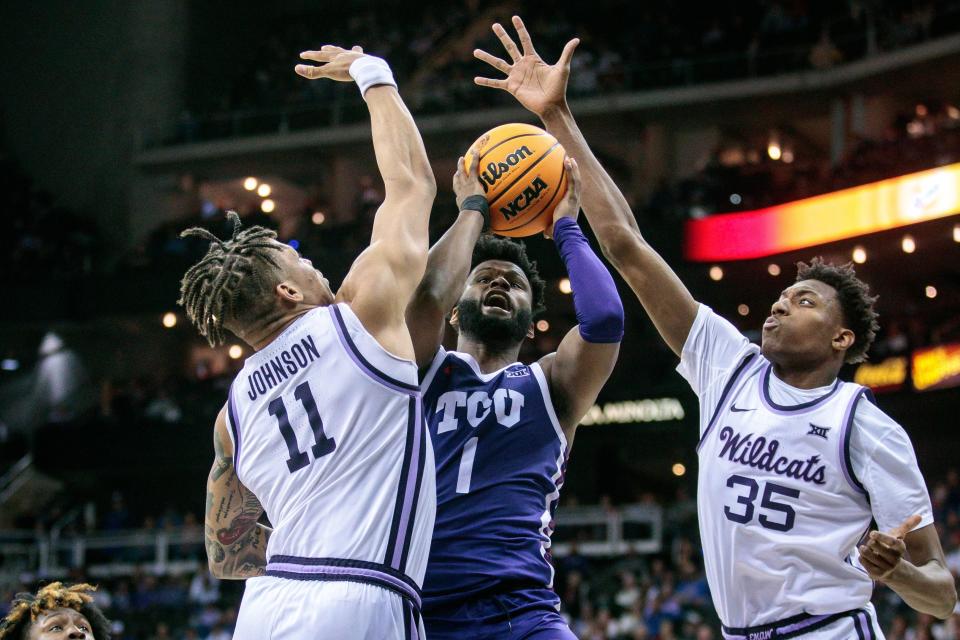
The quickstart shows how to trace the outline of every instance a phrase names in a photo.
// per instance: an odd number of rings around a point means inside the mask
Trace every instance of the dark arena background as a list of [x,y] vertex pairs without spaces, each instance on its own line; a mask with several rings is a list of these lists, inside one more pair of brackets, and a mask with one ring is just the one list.
[[[353,85],[305,81],[292,72],[300,51],[327,43],[358,45],[390,62],[424,139],[439,184],[430,238],[437,239],[457,215],[451,185],[456,160],[483,131],[506,122],[535,122],[509,95],[472,84],[489,70],[470,54],[476,46],[500,53],[488,25],[522,14],[543,58],[554,61],[567,38],[581,36],[569,85],[570,104],[590,142],[631,203],[641,229],[695,294],[753,339],[800,260],[851,261],[878,294],[882,329],[865,365],[847,367],[840,376],[874,388],[879,406],[908,430],[929,489],[939,533],[955,579],[960,571],[960,1],[757,0],[713,3],[517,2],[324,2],[234,3],[191,0],[6,2],[0,12],[0,444],[0,618],[16,592],[58,579],[98,583],[97,599],[122,639],[230,638],[244,584],[209,577],[203,545],[204,485],[213,455],[212,424],[249,349],[238,340],[211,350],[176,305],[180,276],[206,250],[206,242],[178,238],[181,229],[199,224],[223,235],[226,210],[237,210],[246,224],[264,224],[318,265],[336,286],[363,245],[383,193],[370,144],[367,111]],[[554,532],[555,587],[574,632],[583,639],[720,639],[703,569],[696,508],[698,406],[669,352],[628,287],[617,277],[628,320],[619,365],[578,432]],[[521,357],[528,362],[554,349],[575,318],[562,264],[550,240],[525,239],[548,281],[547,307]],[[887,639],[960,639],[960,612],[944,622],[913,613],[892,591],[878,586],[873,597]]]

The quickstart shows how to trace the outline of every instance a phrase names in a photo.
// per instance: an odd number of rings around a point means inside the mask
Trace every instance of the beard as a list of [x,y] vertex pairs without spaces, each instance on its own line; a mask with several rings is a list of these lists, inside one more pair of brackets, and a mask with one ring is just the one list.
[[495,345],[504,345],[520,343],[525,338],[532,319],[532,312],[528,309],[519,309],[514,317],[495,317],[484,315],[479,302],[474,300],[461,300],[457,306],[460,331],[484,344]]

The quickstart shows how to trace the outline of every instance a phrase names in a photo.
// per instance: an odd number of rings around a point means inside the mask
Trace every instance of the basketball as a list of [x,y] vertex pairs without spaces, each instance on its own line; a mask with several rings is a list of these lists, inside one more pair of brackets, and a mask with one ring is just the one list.
[[478,173],[490,208],[491,230],[499,236],[524,237],[543,232],[552,221],[554,210],[566,191],[567,181],[564,164],[565,150],[552,135],[533,125],[514,123],[499,126],[487,132],[471,145],[465,156],[465,166],[469,167],[475,155],[479,153]]

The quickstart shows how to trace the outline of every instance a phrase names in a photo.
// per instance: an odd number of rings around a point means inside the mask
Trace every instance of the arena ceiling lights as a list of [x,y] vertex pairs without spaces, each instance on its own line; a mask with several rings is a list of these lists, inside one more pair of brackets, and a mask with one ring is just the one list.
[[945,217],[960,213],[960,163],[958,163],[767,208],[744,212],[712,216],[686,222],[684,251],[686,259],[697,262],[732,261],[758,258],[819,245]]

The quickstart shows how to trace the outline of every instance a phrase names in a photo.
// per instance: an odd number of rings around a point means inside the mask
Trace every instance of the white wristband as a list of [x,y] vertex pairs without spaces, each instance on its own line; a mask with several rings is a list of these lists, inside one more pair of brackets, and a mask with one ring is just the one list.
[[353,61],[349,68],[349,73],[358,86],[363,96],[370,87],[380,85],[389,85],[396,88],[397,84],[388,63],[380,57],[365,55]]

